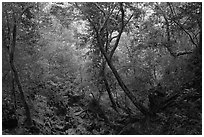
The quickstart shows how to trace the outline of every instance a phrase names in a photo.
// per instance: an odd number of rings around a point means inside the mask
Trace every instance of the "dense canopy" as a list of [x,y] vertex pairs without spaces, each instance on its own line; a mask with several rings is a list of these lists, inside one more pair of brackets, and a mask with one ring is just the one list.
[[155,135],[202,134],[202,3],[196,2],[179,2],[175,3],[169,2],[2,2],[2,124],[3,134],[71,135],[142,135]]

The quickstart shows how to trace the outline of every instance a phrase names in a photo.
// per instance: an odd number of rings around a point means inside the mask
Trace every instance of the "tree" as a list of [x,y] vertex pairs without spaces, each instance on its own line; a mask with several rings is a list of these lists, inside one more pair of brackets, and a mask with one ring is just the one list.
[[[138,102],[132,93],[127,87],[122,80],[113,64],[111,60],[114,53],[119,43],[122,34],[126,26],[133,16],[134,15],[139,16],[138,10],[137,10],[130,15],[129,16],[125,16],[125,11],[124,7],[129,5],[128,4],[122,3],[106,3],[102,4],[98,3],[83,3],[80,5],[76,4],[76,5],[82,12],[89,22],[91,27],[93,31],[94,39],[95,43],[98,47],[103,55],[108,65],[112,71],[116,78],[121,88],[122,88],[129,98],[133,103],[143,114],[148,115],[149,113],[148,109],[143,106],[140,102]],[[111,43],[113,39],[116,39],[113,45],[111,48],[112,44]],[[112,36],[115,31],[117,34],[116,36]],[[107,10],[106,8],[102,9],[103,6],[107,6]],[[106,49],[110,49],[107,52]],[[89,8],[92,7],[91,9]]]
[[[82,2],[78,3],[60,2],[50,2],[46,3],[3,3],[2,31],[3,35],[3,69],[2,73],[3,87],[3,134],[109,134],[185,134],[201,134],[202,78],[202,54],[201,50],[202,44],[202,21],[201,14],[202,8],[201,3],[164,3],[100,2]],[[31,126],[28,131],[26,126],[21,128],[21,124]],[[10,130],[18,126],[16,130]],[[25,113],[23,116],[17,114]]]
[[[6,22],[2,25],[6,27],[3,30],[3,40],[4,42],[3,47],[4,45],[7,49],[9,56],[9,62],[11,69],[13,73],[13,77],[20,93],[21,99],[24,105],[24,106],[26,113],[27,120],[26,121],[27,125],[30,126],[32,125],[32,121],[29,107],[26,100],[22,86],[20,80],[19,75],[14,62],[14,54],[17,41],[18,34],[17,32],[18,24],[19,26],[22,20],[23,20],[22,17],[24,15],[29,18],[33,18],[31,16],[30,9],[35,5],[28,5],[21,3],[14,4],[4,3],[4,7],[3,11],[5,19],[3,20],[6,21]],[[23,10],[22,11],[17,7],[20,6],[21,6]],[[18,10],[18,12],[14,12],[13,8]],[[13,90],[15,90],[14,88]]]

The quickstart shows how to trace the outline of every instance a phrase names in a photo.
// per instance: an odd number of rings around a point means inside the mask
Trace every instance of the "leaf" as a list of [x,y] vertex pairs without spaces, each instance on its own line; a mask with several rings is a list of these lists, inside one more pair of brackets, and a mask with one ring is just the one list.
[[71,129],[66,130],[66,134],[71,135],[78,135],[76,133],[76,129],[71,128]]

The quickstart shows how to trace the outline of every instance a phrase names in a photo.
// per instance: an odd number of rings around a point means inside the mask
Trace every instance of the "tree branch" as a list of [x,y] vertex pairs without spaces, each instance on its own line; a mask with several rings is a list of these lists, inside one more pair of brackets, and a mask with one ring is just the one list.
[[[173,57],[177,57],[183,55],[189,54],[193,52],[192,51],[182,52],[176,53],[174,52],[170,49],[171,45],[171,40],[169,27],[169,23],[168,19],[162,10],[159,8],[162,13],[166,23],[167,29],[166,27],[167,35],[167,45],[165,46],[169,52]],[[174,14],[172,7],[171,10],[172,14]],[[185,30],[184,27],[183,29]]]
[[133,16],[133,13],[129,18],[127,22],[125,23],[124,27],[127,25]]
[[120,10],[122,15],[121,16],[121,28],[115,43],[113,49],[111,50],[109,58],[111,59],[119,43],[120,38],[123,32],[124,26],[125,28],[124,23],[124,17],[125,15],[124,14],[123,3],[119,3],[120,5]]
[[111,37],[109,41],[110,42],[114,39],[118,37],[118,35]]
[[180,24],[174,20],[173,20],[184,32],[188,35],[192,43],[197,47],[198,46],[194,41],[192,37],[188,31]]
[[190,54],[194,52],[192,51],[187,51],[183,52],[180,52],[176,54],[177,57],[183,55]]
[[[173,22],[177,24],[177,26],[179,26],[189,37],[192,43],[197,47],[198,46],[195,42],[190,34],[181,24],[176,21],[174,20],[176,19],[171,19]],[[171,4],[168,2],[167,3],[172,13],[173,14],[174,14]]]
[[166,26],[166,30],[167,40],[167,44],[164,45],[172,56],[175,57],[176,57],[176,54],[173,52],[172,51],[170,48],[172,46],[170,42],[171,42],[171,37],[169,27],[169,25],[170,27],[169,22],[164,12],[159,6],[158,4],[157,6],[160,11],[161,11],[163,16],[165,20]]
[[106,15],[104,10],[100,8],[98,4],[96,3],[93,4],[102,12],[104,16]]
[[126,23],[124,23],[124,18],[125,14],[124,16],[124,11],[122,3],[120,3],[120,10],[122,14],[121,29],[118,35],[111,38],[110,41],[115,38],[117,38],[113,48],[111,51],[110,56],[111,59],[118,45],[119,41],[124,29],[129,22],[133,16],[133,14],[130,16]]
[[92,21],[89,17],[89,16],[86,15],[86,13],[84,13],[84,11],[80,8],[76,2],[75,1],[75,5],[81,12],[82,10],[82,12],[86,17],[91,24],[91,27],[92,25],[94,29],[98,34],[98,29],[97,31],[96,27]]
[[[115,8],[115,5],[114,7],[111,11],[109,15],[108,15],[101,28],[99,32],[101,32],[104,28],[107,23],[108,20],[113,12]],[[106,16],[105,14],[104,16]]]
[[14,24],[12,34],[13,34],[12,39],[12,46],[10,48],[10,54],[9,52],[10,56],[10,61],[12,64],[13,60],[14,53],[16,42],[16,20],[14,16]]

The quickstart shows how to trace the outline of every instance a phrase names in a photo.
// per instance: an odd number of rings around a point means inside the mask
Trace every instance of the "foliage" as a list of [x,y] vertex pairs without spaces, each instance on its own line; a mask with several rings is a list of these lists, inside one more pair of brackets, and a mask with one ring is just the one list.
[[[181,2],[175,3],[163,2],[159,3],[121,2],[79,2],[75,3],[63,2],[33,3],[25,2],[10,3],[4,2],[2,12],[2,116],[3,134],[79,135],[113,135],[120,134],[125,135],[129,134],[154,135],[173,135],[184,134],[193,135],[202,134],[202,28],[202,4],[197,2]],[[15,46],[13,63],[17,69],[18,82],[12,68],[11,47]],[[28,127],[25,103],[26,102],[31,115],[32,125]],[[25,97],[24,103],[19,88],[19,82]],[[16,27],[16,41],[14,36]]]

